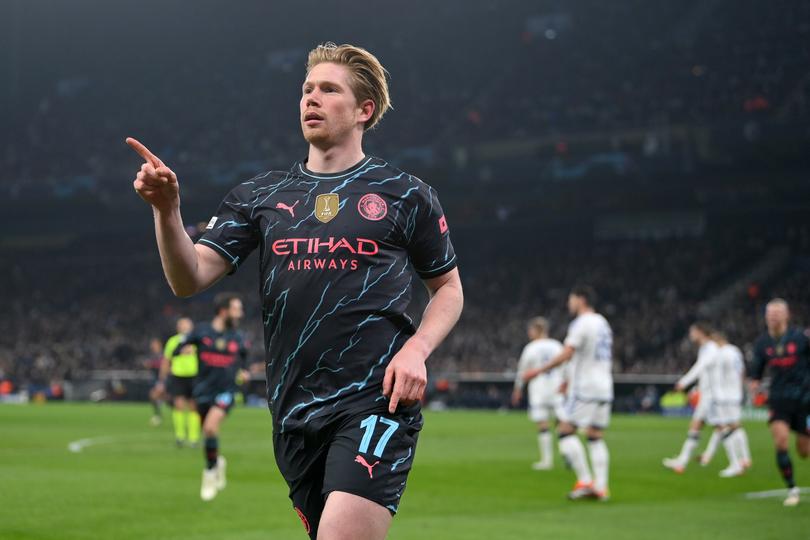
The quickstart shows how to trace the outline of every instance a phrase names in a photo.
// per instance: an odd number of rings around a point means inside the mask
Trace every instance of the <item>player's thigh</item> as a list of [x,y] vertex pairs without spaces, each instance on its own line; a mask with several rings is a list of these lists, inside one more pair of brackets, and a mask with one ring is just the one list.
[[182,410],[186,409],[188,404],[188,400],[182,395],[175,395],[173,398],[173,405],[175,409]]
[[775,447],[779,450],[788,451],[790,430],[789,424],[785,421],[780,419],[770,420],[769,427]]
[[203,429],[206,434],[214,435],[219,433],[221,425],[227,414],[227,410],[215,405],[208,409],[203,425]]
[[317,537],[318,540],[383,540],[386,536],[392,520],[392,513],[384,507],[363,497],[349,493],[338,491],[332,491],[328,496],[320,521]]

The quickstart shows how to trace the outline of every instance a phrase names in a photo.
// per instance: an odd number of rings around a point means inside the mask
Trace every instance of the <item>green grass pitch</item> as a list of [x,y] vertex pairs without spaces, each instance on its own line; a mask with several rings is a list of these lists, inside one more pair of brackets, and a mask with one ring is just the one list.
[[[535,472],[528,467],[536,457],[536,437],[524,413],[453,412],[427,413],[413,472],[389,536],[392,540],[459,539],[522,540],[536,538],[607,540],[618,539],[797,539],[810,537],[810,494],[797,508],[782,508],[781,498],[746,500],[744,493],[782,488],[766,427],[760,422],[747,423],[755,465],[746,477],[723,480],[716,475],[726,462],[721,448],[711,467],[692,466],[680,477],[661,467],[661,458],[675,453],[682,443],[687,423],[684,419],[616,416],[606,438],[611,452],[611,502],[568,502],[564,497],[574,479],[557,458],[555,471]],[[149,409],[146,405],[0,405],[0,537],[4,539],[179,539],[278,540],[307,538],[288,500],[286,487],[275,466],[272,452],[269,414],[265,410],[238,408],[226,423],[221,440],[222,453],[229,459],[229,486],[211,503],[202,503],[198,497],[203,451],[174,448],[169,422],[158,428],[148,427]],[[810,485],[810,464],[793,456],[797,479],[801,485]],[[71,440],[102,437],[79,453],[67,451]]]

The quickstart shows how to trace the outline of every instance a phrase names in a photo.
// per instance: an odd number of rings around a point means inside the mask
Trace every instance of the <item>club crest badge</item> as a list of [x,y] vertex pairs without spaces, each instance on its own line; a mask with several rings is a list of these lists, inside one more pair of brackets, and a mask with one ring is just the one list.
[[378,221],[383,219],[387,214],[387,203],[377,194],[370,193],[365,195],[359,200],[357,208],[361,216],[366,219],[372,221]]
[[338,194],[332,193],[327,194],[321,194],[316,197],[315,212],[315,217],[323,223],[327,223],[336,217],[339,211],[339,198]]

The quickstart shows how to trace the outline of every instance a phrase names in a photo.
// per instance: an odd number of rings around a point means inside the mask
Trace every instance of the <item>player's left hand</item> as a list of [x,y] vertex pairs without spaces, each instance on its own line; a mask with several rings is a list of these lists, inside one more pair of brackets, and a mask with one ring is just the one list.
[[425,363],[426,357],[417,347],[407,342],[392,359],[385,372],[382,394],[389,398],[389,413],[393,414],[400,402],[407,406],[422,400],[427,382],[427,376]]

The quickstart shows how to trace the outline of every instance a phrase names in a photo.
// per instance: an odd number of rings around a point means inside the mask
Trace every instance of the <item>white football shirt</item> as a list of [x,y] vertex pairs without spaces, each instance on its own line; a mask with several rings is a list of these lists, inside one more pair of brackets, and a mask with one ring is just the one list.
[[[557,340],[546,338],[530,341],[523,349],[518,365],[515,383],[516,388],[522,386],[522,375],[528,370],[544,366],[560,353],[563,345]],[[533,395],[542,395],[553,394],[557,392],[562,381],[562,374],[558,367],[548,372],[533,378],[527,385],[529,393]]]
[[607,321],[601,314],[590,312],[579,316],[571,323],[564,345],[573,347],[575,351],[570,363],[570,384],[572,388],[574,398],[584,400],[613,401],[612,356],[613,335],[611,328]]

